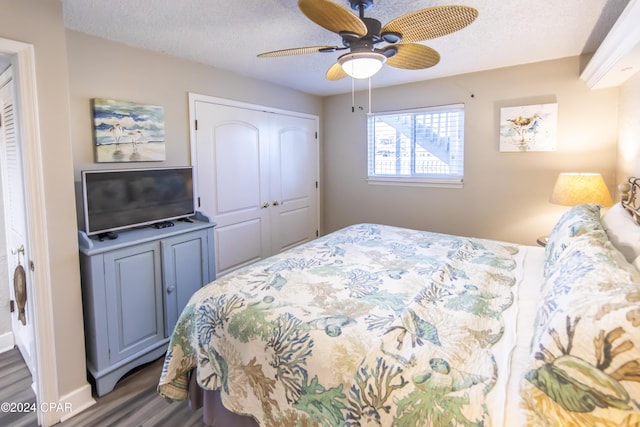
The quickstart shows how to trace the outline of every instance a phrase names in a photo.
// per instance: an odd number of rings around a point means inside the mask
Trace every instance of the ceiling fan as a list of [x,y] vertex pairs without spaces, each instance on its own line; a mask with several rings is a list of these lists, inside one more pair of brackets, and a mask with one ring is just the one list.
[[[338,80],[348,76],[361,79],[366,79],[377,73],[384,63],[396,68],[414,70],[432,67],[440,61],[440,54],[430,47],[417,43],[449,34],[459,30],[472,23],[478,17],[478,11],[471,7],[455,5],[430,7],[405,14],[392,20],[383,27],[379,20],[363,16],[364,12],[373,6],[373,0],[348,0],[352,9],[358,11],[358,17],[347,9],[329,0],[298,0],[298,7],[310,20],[341,37],[343,46],[313,46],[285,49],[261,53],[257,57],[276,57],[315,53],[323,53],[347,50],[326,73],[327,80]],[[387,43],[379,48],[375,46],[381,43]]]

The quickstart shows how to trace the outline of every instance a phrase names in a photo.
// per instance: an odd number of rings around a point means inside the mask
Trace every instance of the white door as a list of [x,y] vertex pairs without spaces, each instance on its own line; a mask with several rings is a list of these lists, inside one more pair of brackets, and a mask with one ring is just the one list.
[[272,205],[270,209],[271,229],[271,253],[274,254],[313,239],[317,237],[318,211],[318,185],[316,123],[315,119],[282,115],[272,115],[270,130],[270,191]]
[[268,183],[268,117],[262,112],[204,102],[196,102],[195,110],[197,125],[194,161],[198,209],[215,223],[216,271],[218,277],[230,271],[270,255],[269,212],[270,201]]
[[193,104],[196,126],[192,157],[195,169],[197,208],[215,222],[216,272],[218,277],[240,267],[316,237],[318,228],[318,193],[317,186],[318,166],[317,123],[315,119],[273,113],[197,100]]
[[[12,328],[15,342],[31,372],[33,379],[37,378],[34,348],[34,331],[33,327],[32,288],[30,278],[30,270],[26,264],[28,259],[27,230],[26,226],[22,160],[19,141],[19,127],[14,113],[15,95],[11,67],[0,76],[0,167],[2,174],[3,196],[3,204],[5,212],[5,220],[8,268],[9,272],[10,297],[15,303],[15,309],[11,316]],[[20,263],[26,273],[26,304],[24,308],[24,324],[18,317],[20,307],[14,291],[14,273]]]

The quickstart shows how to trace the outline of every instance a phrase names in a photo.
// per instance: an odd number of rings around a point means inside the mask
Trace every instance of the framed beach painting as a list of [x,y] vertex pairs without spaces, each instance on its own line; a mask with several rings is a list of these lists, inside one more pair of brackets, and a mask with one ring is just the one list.
[[557,103],[543,104],[501,108],[500,115],[500,152],[556,151],[557,113],[558,107]]
[[108,99],[96,98],[92,99],[93,127],[96,162],[130,162],[161,161],[165,160],[164,108],[160,106]]

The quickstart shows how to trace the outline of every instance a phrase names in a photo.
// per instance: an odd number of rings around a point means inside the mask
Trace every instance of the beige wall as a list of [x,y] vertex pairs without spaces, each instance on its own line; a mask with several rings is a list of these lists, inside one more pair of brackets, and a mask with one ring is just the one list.
[[[47,356],[54,357],[57,363],[58,389],[60,395],[71,393],[86,385],[84,342],[78,259],[77,233],[74,207],[73,167],[69,129],[69,93],[65,41],[61,2],[36,0],[0,0],[0,37],[31,44],[35,47],[37,83],[37,99],[39,111],[39,126],[42,143],[40,148],[43,161],[44,186],[46,203],[46,231],[49,244],[51,289],[53,309],[55,353]],[[37,268],[46,268],[35,259],[36,278],[47,273]]]
[[[192,92],[281,109],[317,115],[321,114],[322,98],[278,86],[250,79],[224,71],[150,51],[134,48],[74,31],[67,30],[66,34],[68,57],[71,104],[71,139],[73,146],[76,181],[82,169],[191,165],[188,113],[188,92]],[[166,161],[158,163],[94,163],[91,128],[92,124],[90,98],[107,98],[153,104],[165,107]]]
[[629,176],[640,177],[640,73],[636,73],[633,77],[622,85],[620,89],[619,132],[619,146],[617,167],[617,181],[622,182]]
[[[372,112],[456,103],[465,103],[465,173],[463,189],[452,189],[371,185],[366,182],[367,164],[366,114],[368,103],[366,91],[356,93],[356,113],[351,113],[351,94],[327,97],[323,111],[323,215],[324,233],[357,222],[376,222],[442,232],[496,239],[535,245],[537,236],[548,234],[566,207],[549,204],[548,198],[558,173],[564,171],[592,171],[602,173],[611,190],[615,189],[618,89],[591,91],[579,78],[580,57],[552,61],[488,71],[382,89],[374,89],[372,95]],[[500,153],[498,145],[500,107],[545,103],[558,102],[558,147],[556,152]]]

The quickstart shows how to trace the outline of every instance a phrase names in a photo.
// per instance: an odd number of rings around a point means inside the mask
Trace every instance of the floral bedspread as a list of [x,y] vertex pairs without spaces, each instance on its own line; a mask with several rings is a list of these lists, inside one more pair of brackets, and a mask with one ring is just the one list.
[[484,399],[497,380],[497,368],[491,349],[503,334],[502,312],[513,303],[517,246],[503,243],[372,224],[353,225],[225,276],[196,292],[181,315],[170,342],[158,388],[160,395],[175,400],[186,399],[189,370],[197,366],[197,381],[204,389],[220,389],[224,405],[233,412],[252,416],[263,426],[362,426],[491,425]]

